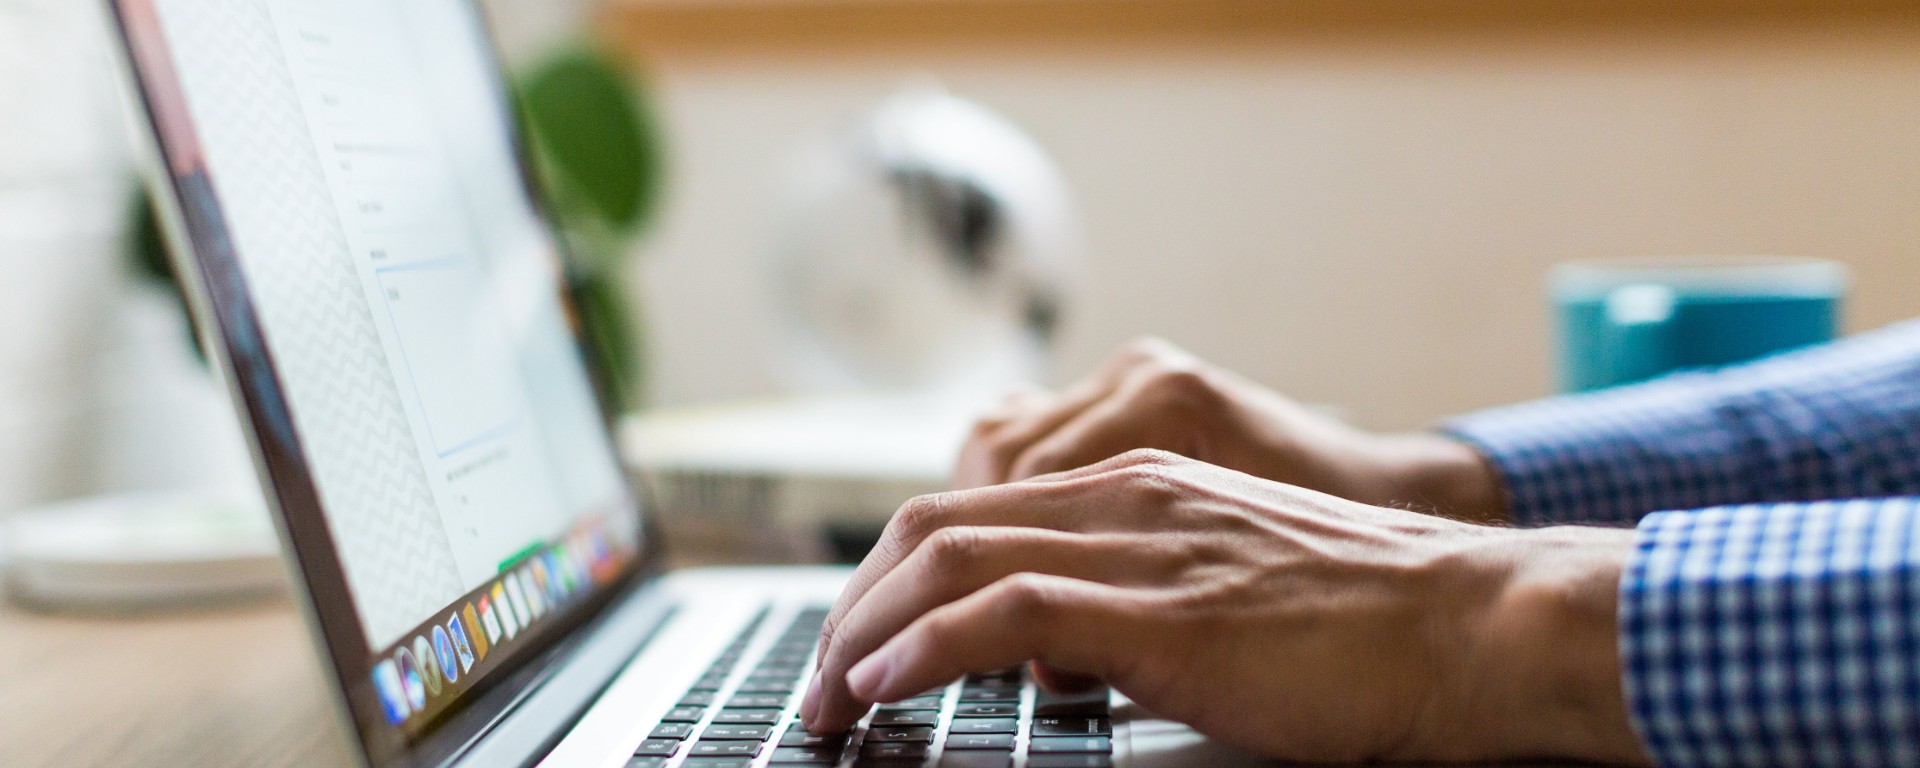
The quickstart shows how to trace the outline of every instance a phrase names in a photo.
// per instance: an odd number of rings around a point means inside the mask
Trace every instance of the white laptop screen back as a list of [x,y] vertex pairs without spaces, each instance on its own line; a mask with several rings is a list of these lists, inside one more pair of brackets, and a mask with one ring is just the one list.
[[415,736],[548,625],[629,569],[638,552],[640,523],[584,366],[553,238],[527,188],[505,94],[479,16],[466,0],[117,0],[117,11],[172,185],[202,271],[233,267],[262,349],[250,350],[226,328],[228,354],[270,359],[271,390],[281,398],[364,643],[366,674],[388,727]]

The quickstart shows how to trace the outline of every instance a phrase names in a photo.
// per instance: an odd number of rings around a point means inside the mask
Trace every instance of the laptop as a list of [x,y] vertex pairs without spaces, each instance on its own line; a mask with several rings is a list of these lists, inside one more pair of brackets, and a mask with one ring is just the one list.
[[199,333],[236,401],[353,754],[365,766],[578,766],[592,768],[939,766],[970,768],[1233,765],[1246,760],[1178,725],[1154,719],[1105,689],[1070,697],[1037,690],[1024,669],[986,670],[905,701],[880,706],[848,733],[810,734],[796,723],[797,699],[811,673],[819,627],[849,572],[824,566],[666,572],[648,501],[625,476],[563,284],[561,246],[530,179],[510,100],[481,14],[468,0],[107,0],[151,145],[151,176]]

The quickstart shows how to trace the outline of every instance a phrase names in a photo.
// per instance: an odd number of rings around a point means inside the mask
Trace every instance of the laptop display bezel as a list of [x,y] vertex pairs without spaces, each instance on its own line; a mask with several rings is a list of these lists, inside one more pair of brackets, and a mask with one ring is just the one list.
[[[197,180],[174,172],[174,158],[201,148],[168,145],[173,140],[161,126],[158,109],[185,109],[185,104],[157,104],[160,99],[177,97],[177,81],[156,88],[155,77],[174,75],[152,71],[147,55],[171,56],[166,50],[143,52],[129,21],[127,5],[151,0],[106,0],[118,55],[151,149],[148,184],[168,233],[176,272],[189,297],[190,313],[212,364],[219,366],[237,406],[262,482],[265,500],[274,513],[303,612],[320,645],[320,657],[365,761],[376,768],[447,765],[505,716],[527,691],[562,663],[587,626],[620,601],[664,571],[662,541],[644,488],[624,477],[629,505],[618,512],[638,518],[639,540],[630,543],[639,555],[613,580],[528,637],[525,646],[471,690],[428,731],[411,740],[386,722],[371,675],[376,658],[370,651],[278,371],[217,197],[187,188]],[[566,249],[532,164],[530,145],[517,115],[506,126],[526,195],[557,248]],[[490,85],[512,104],[511,90],[495,44],[489,38],[479,42],[489,60]],[[590,330],[576,325],[573,339],[595,384],[606,381],[588,351]],[[612,447],[614,415],[602,398],[596,401]],[[477,28],[486,29],[486,16],[473,1],[460,4],[475,16]]]

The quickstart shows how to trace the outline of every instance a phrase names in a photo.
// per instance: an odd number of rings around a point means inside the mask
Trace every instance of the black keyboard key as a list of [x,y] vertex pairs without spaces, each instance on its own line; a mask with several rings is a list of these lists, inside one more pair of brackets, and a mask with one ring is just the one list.
[[742,756],[751,758],[758,755],[762,745],[757,741],[713,740],[707,740],[703,739],[693,745],[689,754],[695,756]]
[[779,721],[781,711],[774,709],[723,709],[716,713],[713,720],[714,724],[742,724],[773,725]]
[[662,719],[663,722],[680,723],[694,723],[703,718],[705,707],[682,706],[671,709]]
[[783,746],[774,750],[771,760],[773,764],[799,763],[817,765],[833,765],[838,763],[843,747],[835,745],[820,745],[818,746]]
[[878,742],[868,741],[861,746],[861,757],[903,760],[917,760],[926,758],[930,746],[925,743],[903,742]]
[[676,706],[685,707],[698,707],[703,708],[709,706],[715,702],[715,695],[711,692],[693,692],[686,695],[680,700]]
[[784,694],[791,693],[796,685],[796,681],[783,679],[779,680],[756,680],[750,679],[743,682],[735,691],[742,693],[775,693]]
[[882,711],[874,713],[870,721],[871,726],[876,727],[905,726],[933,726],[938,724],[938,711],[915,710],[917,711]]
[[938,764],[939,768],[1011,768],[1012,756],[1010,752],[972,750],[974,751],[949,751],[944,753]]
[[878,707],[879,711],[883,712],[924,710],[929,711],[937,711],[942,707],[943,697],[939,696],[917,696],[896,702],[883,704]]
[[753,758],[745,757],[727,757],[701,756],[687,759],[682,765],[686,768],[752,768]]
[[1002,750],[1011,751],[1014,747],[1014,736],[1010,734],[950,734],[945,744],[946,750]]
[[693,726],[689,723],[676,723],[668,722],[656,726],[649,735],[648,739],[666,739],[679,740],[687,738],[692,734]]
[[635,757],[629,760],[624,768],[664,768],[667,762],[667,758],[659,757],[644,756],[642,757]]
[[1001,703],[963,703],[956,708],[954,715],[957,718],[968,718],[981,717],[996,718],[1013,717],[1018,714],[1018,708],[1016,704]]
[[1110,754],[1112,750],[1110,738],[1106,736],[1088,736],[1086,737],[1035,737],[1029,740],[1029,753],[1034,754],[1067,753],[1085,753]]
[[1012,718],[955,718],[950,727],[950,732],[956,734],[993,734],[1000,733],[1009,734],[1018,733],[1018,721]]
[[757,693],[736,695],[729,699],[726,706],[730,708],[766,708],[781,709],[786,707],[789,701],[789,696],[782,694]]
[[749,741],[765,741],[774,737],[774,726],[737,726],[717,722],[701,733],[701,739],[724,739],[724,741],[740,741],[745,738]]
[[763,741],[770,738],[772,726],[768,725],[741,725],[716,723],[708,726],[701,734],[701,740],[742,740]]
[[726,678],[725,674],[715,675],[710,674],[697,680],[688,690],[695,692],[712,692],[720,690],[724,686]]
[[1101,686],[1088,691],[1068,694],[1056,694],[1043,691],[1036,692],[1035,717],[1104,716],[1109,715],[1109,689]]
[[636,748],[633,754],[637,756],[647,756],[670,757],[677,752],[681,743],[678,739],[647,739]]
[[850,734],[844,731],[839,733],[827,734],[813,734],[808,732],[801,726],[797,724],[788,729],[780,741],[780,746],[804,746],[808,747],[825,746],[844,747],[849,739]]
[[1027,768],[1113,768],[1114,764],[1110,756],[1098,754],[1046,754],[1046,755],[1030,755],[1027,762]]
[[1104,717],[1038,717],[1033,720],[1032,736],[1090,736],[1111,734],[1111,724],[1109,719]]
[[869,744],[886,742],[891,743],[909,742],[927,744],[932,742],[934,731],[933,727],[915,726],[905,726],[901,727],[875,727],[868,730],[865,736],[865,741]]
[[1020,689],[1016,687],[967,687],[962,690],[959,700],[966,703],[1001,702],[1018,702],[1020,698]]

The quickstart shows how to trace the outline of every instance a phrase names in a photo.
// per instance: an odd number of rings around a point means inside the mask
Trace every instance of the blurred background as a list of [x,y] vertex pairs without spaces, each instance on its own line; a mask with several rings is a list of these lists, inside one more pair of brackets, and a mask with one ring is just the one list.
[[[621,411],[628,456],[657,493],[687,562],[852,559],[902,498],[940,487],[967,419],[1013,382],[1069,383],[1127,339],[1151,333],[1370,429],[1412,429],[1456,413],[1556,392],[1556,320],[1547,280],[1557,264],[1592,258],[1684,254],[1782,254],[1835,260],[1851,274],[1842,329],[1864,331],[1920,312],[1920,3],[1898,0],[487,0],[577,259],[572,276]],[[96,2],[0,0],[0,560],[76,563],[72,550],[26,548],[29,510],[75,498],[223,500],[221,525],[170,536],[166,525],[93,531],[121,559],[242,562],[210,591],[278,586],[280,570],[230,407],[196,351],[140,210],[134,152]],[[112,611],[71,614],[0,602],[0,692],[0,737],[10,765],[312,765],[341,761],[307,639],[284,599],[221,614],[162,612],[196,590],[123,569]]]
[[[904,91],[934,84],[1025,133],[1055,168],[1070,210],[1056,331],[1032,373],[1051,385],[1070,381],[1127,338],[1152,333],[1369,428],[1415,428],[1452,413],[1548,394],[1554,387],[1552,325],[1544,281],[1552,264],[1594,256],[1770,252],[1837,259],[1853,272],[1845,327],[1865,330],[1915,313],[1920,227],[1920,9],[1907,2],[1491,0],[488,0],[513,69],[536,73],[559,51],[586,48],[615,61],[638,106],[659,176],[630,237],[608,240],[633,354],[617,362],[636,382],[631,404],[667,412],[782,399],[806,388],[793,373],[795,309],[779,264],[794,239],[796,169],[809,151]],[[0,513],[53,499],[115,490],[247,482],[246,462],[164,289],[129,266],[126,242],[134,175],[103,35],[90,2],[0,0],[0,463]]]

